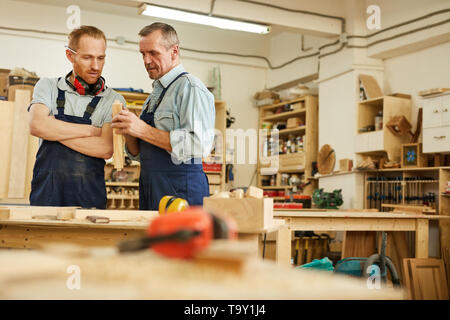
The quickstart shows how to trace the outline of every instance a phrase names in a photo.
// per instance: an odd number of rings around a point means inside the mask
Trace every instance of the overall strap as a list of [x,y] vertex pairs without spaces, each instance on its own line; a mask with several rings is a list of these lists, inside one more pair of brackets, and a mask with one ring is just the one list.
[[[84,119],[90,119],[93,113],[101,98],[101,96],[95,96],[87,106],[83,116]],[[58,86],[57,88],[58,90],[57,105],[58,115],[64,115],[65,99],[65,91],[61,90]],[[59,81],[62,78],[58,78],[58,83]]]
[[[57,108],[59,116],[64,114],[65,98],[65,91],[61,90],[58,86],[58,84],[57,84],[58,94],[57,101]],[[58,83],[61,77],[59,77],[57,82]]]
[[[159,97],[156,104],[154,109],[153,112],[155,112],[157,108],[158,108],[164,97],[166,93],[169,88],[177,79],[186,74],[188,74],[188,72],[181,72],[176,78],[170,82],[168,86],[164,88]],[[147,107],[145,111],[147,111],[148,108],[150,104],[150,99],[147,105]]]
[[95,96],[91,101],[86,108],[86,109],[83,116],[84,119],[90,119],[90,118],[95,110],[95,109],[99,102],[101,98],[101,96]]

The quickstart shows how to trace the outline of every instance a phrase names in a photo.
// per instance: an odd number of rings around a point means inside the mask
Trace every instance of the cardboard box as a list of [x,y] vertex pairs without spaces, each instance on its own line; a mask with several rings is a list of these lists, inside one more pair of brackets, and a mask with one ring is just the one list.
[[342,172],[346,172],[351,171],[353,167],[353,163],[352,159],[342,159],[339,161],[340,171]]
[[203,208],[207,211],[211,212],[224,213],[230,215],[236,221],[238,232],[258,232],[273,226],[273,198],[267,198],[260,199],[252,198],[244,198],[240,199],[228,198],[230,199],[222,198],[205,197],[204,199]]
[[300,101],[302,102],[298,102],[294,104],[292,104],[293,110],[293,111],[297,111],[302,110],[305,108],[304,102]]
[[287,120],[287,124],[286,127],[289,128],[294,128],[303,125],[303,123],[302,119],[298,117],[293,117],[295,118],[290,118]]
[[10,70],[8,69],[0,69],[0,96],[2,96],[7,97],[8,95],[9,77],[9,74]]
[[279,161],[280,169],[299,168],[303,167],[304,169],[305,163],[305,152],[295,152],[297,153],[284,154],[279,156]]

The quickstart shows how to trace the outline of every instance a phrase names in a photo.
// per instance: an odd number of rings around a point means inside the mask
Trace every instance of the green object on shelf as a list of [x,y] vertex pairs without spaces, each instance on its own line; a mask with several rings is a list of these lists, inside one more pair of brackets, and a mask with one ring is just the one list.
[[334,268],[333,265],[331,261],[328,257],[319,260],[315,258],[312,262],[296,267],[298,269],[311,269],[334,272]]
[[322,188],[320,189],[316,189],[313,193],[313,200],[317,207],[323,209],[336,209],[343,204],[342,193],[342,189],[337,189],[332,192],[324,192]]

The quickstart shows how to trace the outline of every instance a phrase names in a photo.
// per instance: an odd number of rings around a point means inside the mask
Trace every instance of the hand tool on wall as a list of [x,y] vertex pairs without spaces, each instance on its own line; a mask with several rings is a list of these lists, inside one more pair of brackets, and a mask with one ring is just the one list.
[[119,253],[132,252],[150,248],[162,255],[174,258],[182,258],[186,259],[193,258],[196,253],[207,247],[213,239],[237,239],[237,227],[235,221],[229,217],[225,216],[220,216],[207,212],[200,207],[191,207],[183,211],[162,215],[153,220],[149,225],[147,232],[147,236],[137,239],[124,241],[118,243]]
[[[123,136],[122,134],[118,134],[116,133],[117,129],[113,129],[113,146],[114,150],[113,155],[114,164],[114,168],[120,171],[123,169],[124,165],[124,145]],[[115,100],[112,106],[112,117],[116,116],[122,109],[122,104],[119,100]]]
[[309,237],[304,237],[303,239],[305,240],[304,253],[303,263],[307,263],[309,262],[308,259],[308,249],[309,241]]
[[299,252],[299,245],[300,239],[298,238],[296,239],[295,254],[294,261],[294,265],[298,265],[299,264],[298,260]]

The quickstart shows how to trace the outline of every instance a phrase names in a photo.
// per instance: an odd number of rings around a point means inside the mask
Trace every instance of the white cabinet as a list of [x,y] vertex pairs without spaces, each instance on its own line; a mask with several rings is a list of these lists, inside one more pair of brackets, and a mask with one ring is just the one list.
[[430,128],[423,128],[423,153],[437,153],[450,152],[450,126],[444,126],[446,127]]
[[384,130],[379,130],[377,131],[359,134],[356,136],[355,143],[355,149],[357,153],[362,153],[382,151],[384,150]]
[[422,124],[423,132],[423,153],[445,153],[450,152],[450,94],[445,94],[443,95],[439,95],[423,99],[423,120]]

